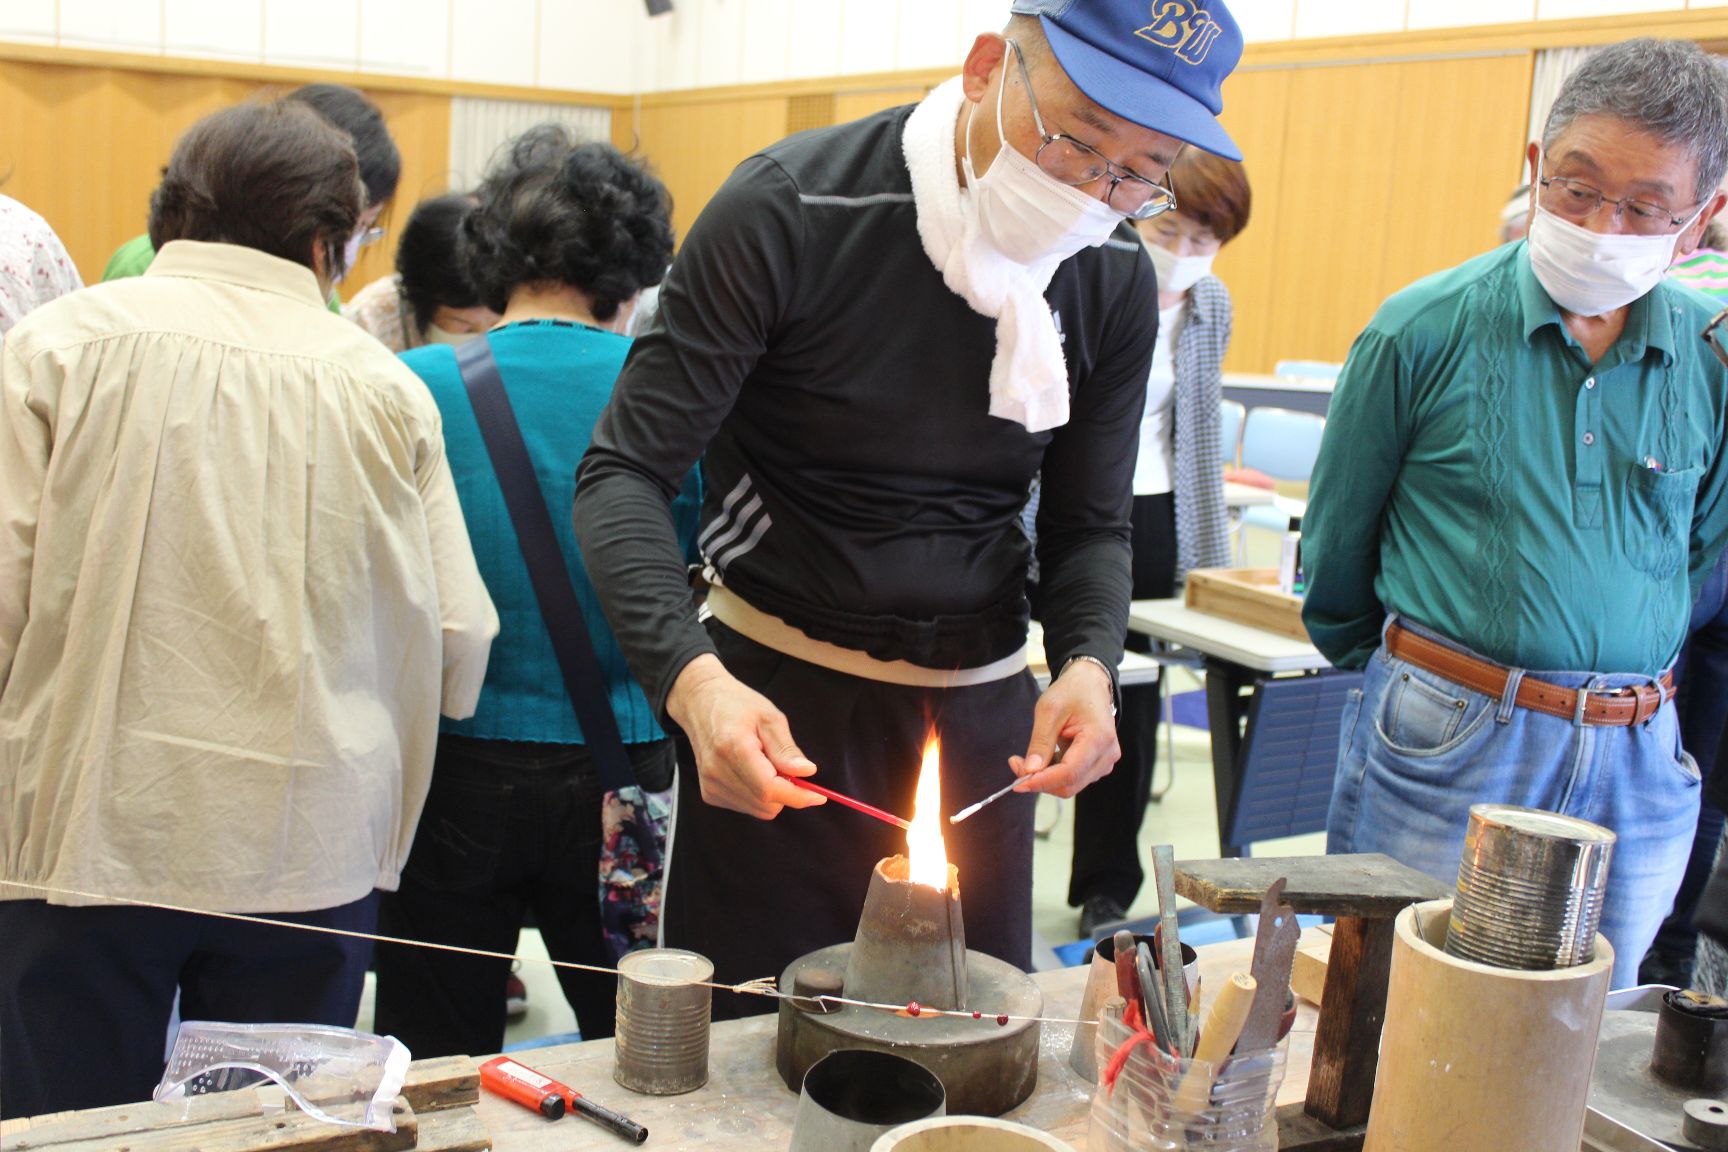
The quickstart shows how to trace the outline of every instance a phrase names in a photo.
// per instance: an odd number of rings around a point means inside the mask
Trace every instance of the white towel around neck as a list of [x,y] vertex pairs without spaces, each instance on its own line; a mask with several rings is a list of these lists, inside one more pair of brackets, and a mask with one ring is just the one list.
[[1060,260],[1025,267],[1006,258],[982,239],[975,207],[957,180],[956,125],[965,100],[962,77],[955,77],[932,91],[909,116],[902,144],[910,172],[919,235],[924,249],[949,288],[966,300],[975,311],[996,320],[996,346],[990,374],[990,415],[1021,423],[1032,433],[1059,427],[1069,420],[1069,383],[1061,339],[1044,294]]

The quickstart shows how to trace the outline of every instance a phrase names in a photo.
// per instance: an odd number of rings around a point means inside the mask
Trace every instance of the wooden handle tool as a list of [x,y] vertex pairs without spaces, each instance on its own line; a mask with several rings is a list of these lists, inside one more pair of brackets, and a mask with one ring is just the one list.
[[1252,1005],[1257,984],[1250,974],[1239,972],[1232,975],[1211,1005],[1194,1050],[1194,1060],[1205,1065],[1190,1068],[1178,1088],[1174,1106],[1178,1112],[1194,1113],[1204,1110],[1208,1105],[1213,1085],[1213,1065],[1227,1058],[1233,1049]]

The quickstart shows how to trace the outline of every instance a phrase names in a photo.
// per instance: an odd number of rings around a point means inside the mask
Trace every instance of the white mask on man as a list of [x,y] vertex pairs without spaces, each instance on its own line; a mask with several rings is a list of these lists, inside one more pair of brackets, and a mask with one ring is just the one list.
[[1200,280],[1210,274],[1215,254],[1206,254],[1178,257],[1154,241],[1143,239],[1143,243],[1151,258],[1157,277],[1157,286],[1160,291],[1173,292],[1185,292]]
[[1527,239],[1533,273],[1556,304],[1568,312],[1582,316],[1598,316],[1624,306],[1644,296],[1659,283],[1674,260],[1679,236],[1695,221],[1705,205],[1701,205],[1676,233],[1649,236],[1630,234],[1603,234],[1570,222],[1545,209],[1538,201]]
[[1008,143],[1002,128],[1002,100],[1008,77],[1005,69],[996,104],[996,124],[1000,147],[988,170],[980,177],[975,174],[970,148],[974,104],[968,114],[963,168],[983,239],[1009,260],[1027,267],[1066,259],[1085,248],[1102,244],[1126,216],[1097,198],[1052,178]]

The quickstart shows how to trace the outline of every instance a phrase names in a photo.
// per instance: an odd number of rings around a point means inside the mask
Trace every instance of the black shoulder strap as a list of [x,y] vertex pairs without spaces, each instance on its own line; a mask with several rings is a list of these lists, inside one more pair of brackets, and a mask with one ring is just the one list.
[[550,515],[486,336],[466,342],[455,351],[461,375],[506,503],[565,684],[602,784],[611,791],[636,785],[610,703],[601,669],[553,527]]

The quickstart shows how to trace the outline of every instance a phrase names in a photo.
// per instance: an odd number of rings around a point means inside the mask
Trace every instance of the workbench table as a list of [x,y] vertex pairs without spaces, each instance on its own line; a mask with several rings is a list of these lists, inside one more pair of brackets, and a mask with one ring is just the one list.
[[[774,1058],[776,1016],[715,1023],[712,1032],[709,1081],[703,1089],[677,1097],[640,1096],[617,1085],[612,1078],[613,1041],[603,1040],[515,1052],[512,1057],[648,1127],[647,1149],[725,1152],[776,1152],[788,1148],[798,1100],[777,1077]],[[1072,1025],[1043,1025],[1038,1085],[1030,1099],[1003,1117],[1054,1134],[1084,1152],[1092,1087],[1068,1069]],[[549,1122],[516,1104],[483,1091],[477,1110],[491,1135],[495,1152],[554,1152],[629,1148],[628,1144],[577,1118]],[[1305,1099],[1317,1010],[1303,1001],[1290,1039],[1286,1075],[1278,1097],[1279,1105]],[[1205,1003],[1235,970],[1247,970],[1254,941],[1247,939],[1199,948]],[[1045,994],[1045,1016],[1072,1017],[1077,1011],[1088,969],[1078,967],[1036,974],[1035,979]]]

